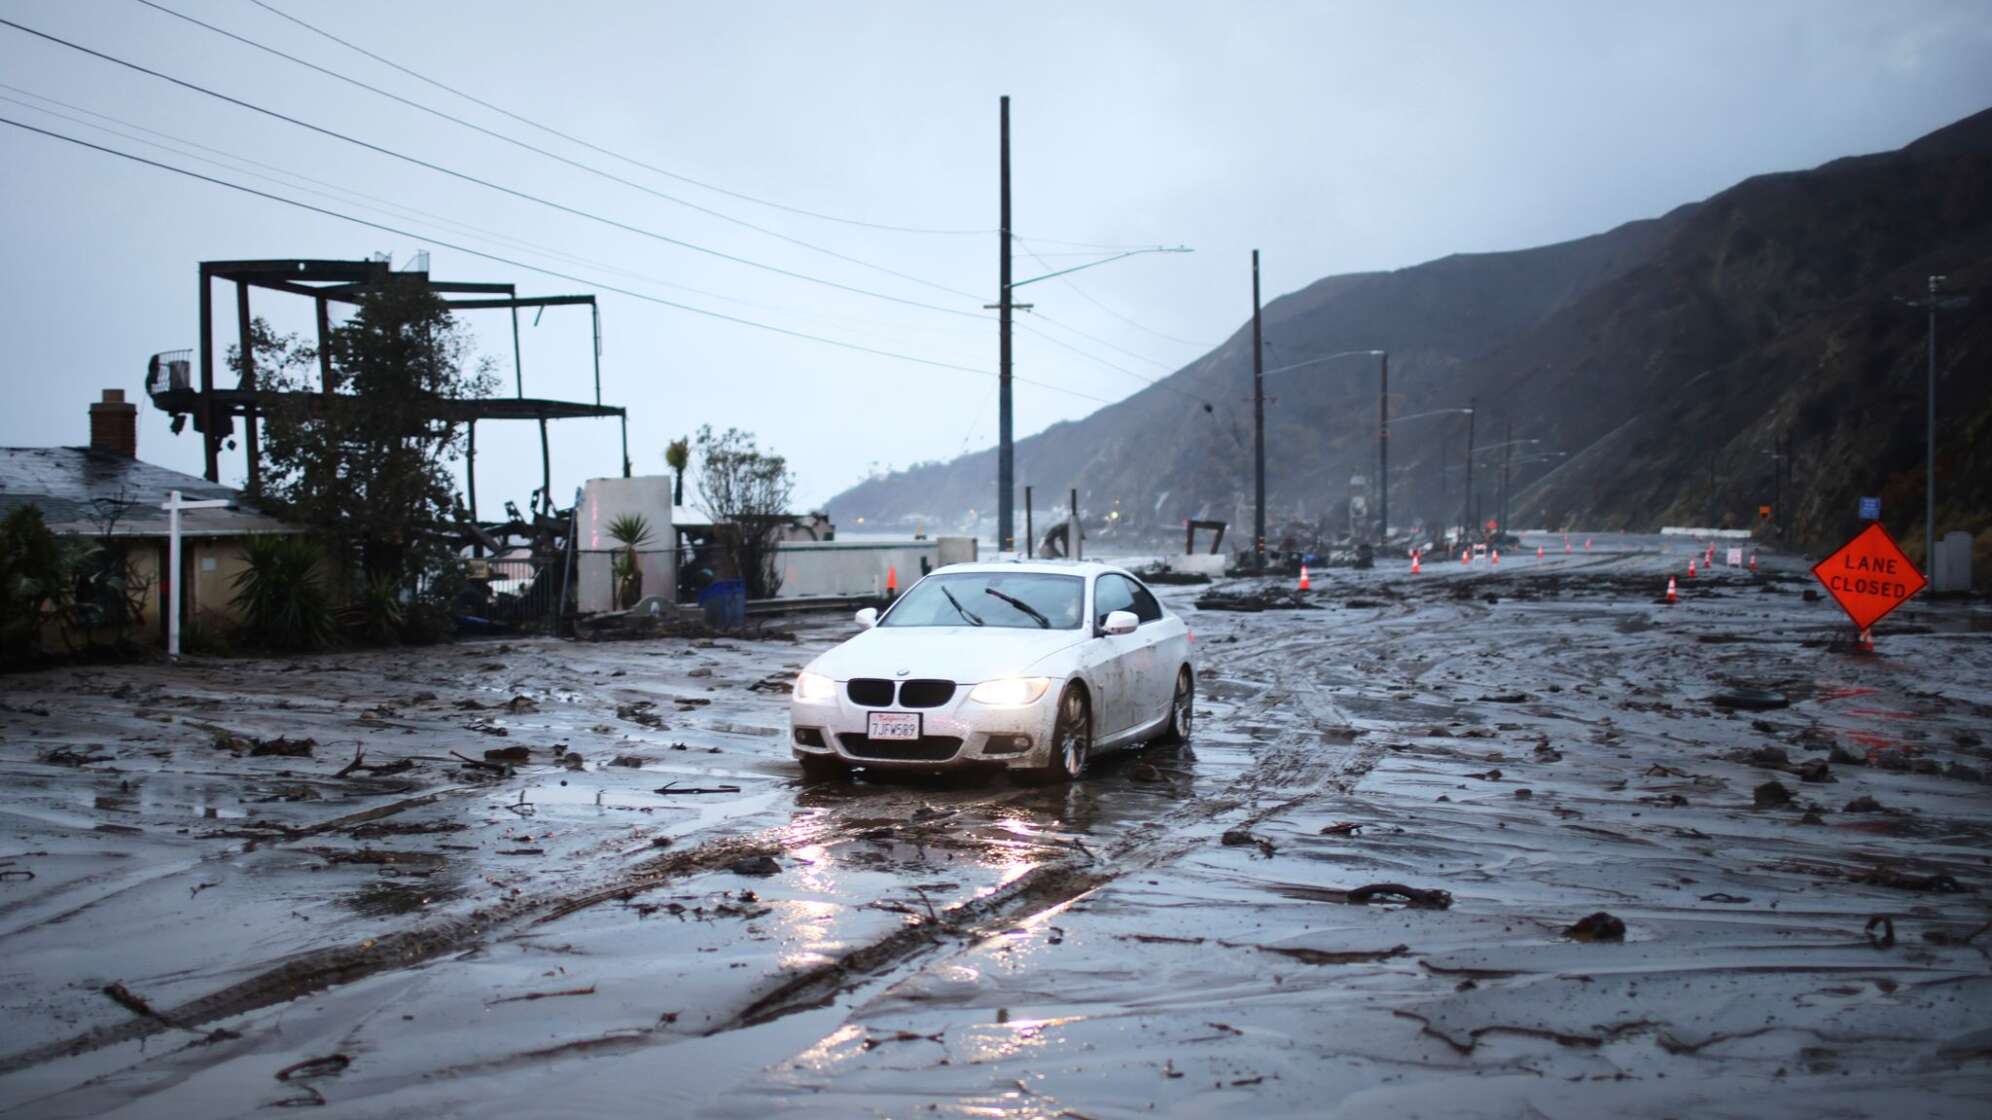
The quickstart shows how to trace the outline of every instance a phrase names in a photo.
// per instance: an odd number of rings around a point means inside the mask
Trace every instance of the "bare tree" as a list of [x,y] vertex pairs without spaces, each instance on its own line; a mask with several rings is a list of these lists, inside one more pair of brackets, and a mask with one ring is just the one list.
[[709,425],[700,427],[696,442],[700,464],[698,482],[699,508],[713,520],[718,540],[752,598],[771,598],[779,592],[782,577],[775,563],[775,546],[782,524],[787,521],[793,481],[782,456],[761,450],[752,434],[734,428],[716,435]]

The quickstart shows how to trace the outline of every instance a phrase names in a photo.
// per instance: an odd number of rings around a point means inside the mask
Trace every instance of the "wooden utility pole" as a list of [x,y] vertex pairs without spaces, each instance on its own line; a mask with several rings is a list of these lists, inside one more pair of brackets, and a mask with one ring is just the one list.
[[999,99],[1000,138],[999,311],[999,421],[998,536],[999,554],[1014,550],[1014,461],[1012,383],[1012,286],[1009,98],[1006,94]]
[[1388,540],[1389,517],[1388,513],[1389,483],[1388,451],[1389,447],[1388,372],[1388,351],[1380,353],[1380,411],[1378,492],[1379,496],[1378,540],[1380,545]]
[[1259,250],[1252,250],[1252,288],[1253,310],[1252,351],[1254,419],[1254,490],[1255,496],[1254,567],[1263,567],[1265,561],[1266,529],[1263,367],[1262,322],[1260,299]]
[[1036,547],[1033,522],[1033,486],[1025,485],[1024,490],[1024,517],[1025,529],[1022,553],[1026,559],[1034,558]]
[[1477,418],[1477,398],[1470,398],[1469,409],[1469,428],[1467,444],[1464,517],[1462,528],[1462,543],[1468,541],[1476,525],[1475,496],[1473,476],[1475,441],[1475,422]]

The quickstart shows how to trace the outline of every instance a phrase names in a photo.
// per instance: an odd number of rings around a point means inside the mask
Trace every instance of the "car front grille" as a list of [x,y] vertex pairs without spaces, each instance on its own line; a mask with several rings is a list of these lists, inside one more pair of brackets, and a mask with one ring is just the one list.
[[957,687],[954,681],[927,679],[911,680],[900,683],[878,678],[855,678],[847,682],[847,695],[853,703],[866,707],[879,708],[893,706],[896,694],[898,705],[908,708],[933,708],[943,706],[951,700]]
[[847,694],[853,703],[868,707],[886,707],[892,705],[895,687],[891,680],[867,678],[854,678],[847,683]]
[[910,680],[901,684],[899,691],[899,704],[907,708],[928,708],[939,707],[951,700],[956,688],[955,682],[944,680]]
[[864,734],[848,733],[837,736],[846,753],[856,758],[898,761],[942,762],[952,759],[960,750],[962,742],[961,738],[948,736],[924,736],[916,740],[874,740]]

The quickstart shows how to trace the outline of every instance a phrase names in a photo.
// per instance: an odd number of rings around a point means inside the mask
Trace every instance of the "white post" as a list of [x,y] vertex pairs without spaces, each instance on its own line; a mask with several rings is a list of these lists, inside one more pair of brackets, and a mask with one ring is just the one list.
[[170,659],[177,660],[180,655],[181,539],[181,511],[187,510],[226,508],[234,506],[234,501],[225,499],[186,501],[178,489],[168,492],[168,501],[161,507],[169,512],[169,552],[167,580],[168,654]]

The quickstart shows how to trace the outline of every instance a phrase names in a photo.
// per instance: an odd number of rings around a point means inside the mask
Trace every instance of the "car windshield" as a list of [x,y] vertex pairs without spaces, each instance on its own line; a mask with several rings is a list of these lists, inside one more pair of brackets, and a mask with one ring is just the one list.
[[1035,629],[1077,629],[1082,622],[1084,582],[1080,577],[1040,573],[997,571],[930,575],[918,583],[881,619],[880,626],[982,626]]

